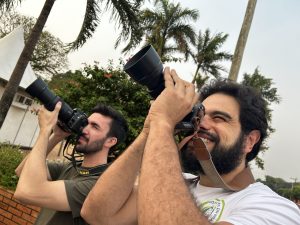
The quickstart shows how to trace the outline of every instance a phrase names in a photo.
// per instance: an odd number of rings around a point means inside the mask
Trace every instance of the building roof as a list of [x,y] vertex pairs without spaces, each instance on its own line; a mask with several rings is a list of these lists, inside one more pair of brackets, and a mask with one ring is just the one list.
[[[0,39],[0,78],[4,79],[4,80],[8,81],[12,73],[18,59],[24,47],[24,31],[22,27],[20,26],[4,37],[4,38]],[[37,77],[33,71],[29,63],[22,78],[22,79],[20,83],[20,87],[25,88],[31,84]]]

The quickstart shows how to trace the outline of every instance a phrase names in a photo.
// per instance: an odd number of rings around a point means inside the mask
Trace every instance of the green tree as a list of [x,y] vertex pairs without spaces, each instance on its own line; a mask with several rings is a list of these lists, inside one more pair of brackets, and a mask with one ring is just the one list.
[[277,190],[277,193],[282,196],[288,199],[291,199],[292,197],[292,190],[289,188],[281,188]]
[[[271,104],[279,104],[280,102],[280,97],[277,92],[277,88],[273,87],[273,82],[271,78],[267,78],[263,76],[260,72],[258,68],[256,68],[253,74],[249,74],[245,73],[243,79],[241,83],[245,85],[251,86],[253,87],[260,92],[266,101],[266,107],[268,123],[269,123],[268,132],[267,136],[268,136],[275,131],[275,129],[271,127],[272,117],[272,113]],[[260,157],[256,157],[256,163],[258,167],[263,169],[264,168],[263,161]],[[261,151],[262,153],[268,150],[268,145],[267,147],[266,142],[267,138],[266,138],[261,147]]]
[[[136,39],[141,41],[142,37],[146,39],[145,40],[146,44],[151,44],[157,52],[163,62],[170,61],[176,61],[180,59],[175,57],[174,58],[174,53],[180,53],[184,54],[186,59],[188,55],[189,43],[194,43],[195,39],[195,33],[193,28],[190,23],[197,20],[199,16],[198,11],[194,9],[184,8],[181,7],[180,3],[175,4],[170,2],[167,0],[154,0],[154,9],[146,9],[140,12],[141,22],[140,37]],[[125,51],[135,46],[136,42],[131,42],[125,49]]]
[[300,200],[300,185],[297,185],[296,187],[295,185],[292,191],[292,196],[293,200],[298,201]]
[[[55,74],[65,71],[68,67],[67,51],[65,51],[64,44],[59,38],[57,38],[47,31],[43,31],[35,49],[34,49],[31,61],[31,65],[36,74],[45,78],[51,78]],[[11,32],[16,28],[21,25],[23,26],[24,30],[24,36],[26,41],[33,27],[36,22],[36,18],[21,15],[12,10],[4,13],[0,18],[0,38],[5,36]]]
[[300,200],[300,186],[298,185],[291,189],[292,188],[280,188],[277,193],[282,196],[296,202]]
[[227,71],[219,62],[226,60],[231,60],[232,55],[227,52],[221,51],[219,50],[227,39],[228,35],[222,33],[218,33],[212,36],[209,29],[206,29],[204,33],[203,34],[200,30],[198,35],[194,44],[194,53],[191,49],[190,53],[189,53],[193,60],[196,65],[196,69],[192,83],[195,83],[197,78],[200,77],[202,72],[205,76],[210,75],[216,78],[220,78],[220,71]]
[[127,120],[129,125],[129,135],[124,145],[118,147],[118,151],[124,150],[135,138],[138,134],[143,125],[144,120],[149,108],[150,97],[145,87],[143,87],[132,80],[128,76],[120,67],[114,68],[111,63],[107,68],[102,68],[96,64],[92,66],[87,65],[81,70],[76,70],[75,72],[69,71],[67,73],[53,76],[49,86],[52,90],[73,108],[79,108],[88,114],[93,107],[98,103],[108,104],[121,112]]
[[198,73],[197,77],[195,79],[194,83],[196,87],[197,90],[200,90],[202,86],[209,82],[210,78],[208,75],[205,75]]
[[[0,129],[2,126],[14,96],[17,91],[24,72],[28,63],[31,59],[33,51],[41,35],[44,26],[54,4],[55,0],[46,0],[39,16],[30,34],[23,50],[19,58],[11,76],[7,84],[4,92],[0,101]],[[132,2],[128,0],[120,1],[113,1],[107,0],[105,9],[112,8],[112,19],[116,20],[121,27],[122,31],[116,43],[118,43],[125,39],[125,40],[138,29],[138,21],[136,14],[141,0],[136,0]],[[99,20],[97,14],[101,12],[99,5],[99,1],[95,0],[87,0],[85,15],[81,29],[78,36],[75,41],[69,44],[69,49],[77,49],[85,43],[87,39],[91,37],[99,23]],[[18,3],[23,2],[20,0],[0,0],[0,13],[7,11],[15,7]]]
[[266,185],[274,191],[278,193],[280,193],[280,190],[285,189],[290,189],[291,184],[287,182],[281,178],[277,178],[267,175],[265,176],[265,180],[258,179],[257,181],[264,183]]
[[267,175],[265,176],[265,180],[257,179],[257,181],[263,183],[280,195],[291,200],[296,201],[300,200],[300,187],[299,183],[293,182],[295,183],[287,182],[281,178],[277,178]]

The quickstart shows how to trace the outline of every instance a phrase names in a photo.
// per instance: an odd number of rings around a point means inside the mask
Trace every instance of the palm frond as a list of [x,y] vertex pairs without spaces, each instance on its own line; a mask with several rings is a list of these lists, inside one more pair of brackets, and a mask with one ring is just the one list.
[[0,0],[0,12],[8,11],[14,8],[19,4],[21,4],[22,0]]
[[81,29],[75,41],[68,44],[67,47],[67,51],[77,49],[83,45],[87,40],[87,39],[91,38],[97,27],[100,21],[97,14],[101,12],[100,8],[99,8],[97,0],[87,0],[85,15]]
[[[225,51],[220,51],[220,49],[224,43],[227,39],[228,35],[227,34],[219,33],[212,35],[209,29],[206,29],[203,34],[200,30],[196,40],[196,42],[194,46],[196,50],[195,52],[191,51],[189,54],[197,65],[197,72],[199,69],[206,75],[211,75],[217,78],[221,75],[220,71],[227,72],[227,69],[218,63],[227,60],[231,60],[232,54]],[[193,81],[197,80],[197,74],[195,74]]]
[[[111,1],[107,1],[106,8],[106,10],[111,9],[112,11],[111,18],[112,20],[116,20],[119,27],[122,31],[119,36],[117,41],[115,45],[116,48],[122,40],[123,41],[130,39],[131,44],[137,41],[135,40],[139,40],[139,21],[137,16],[139,8],[139,3],[141,0],[136,3],[135,2],[131,2],[127,0],[109,0]],[[131,34],[136,34],[134,35]]]
[[194,43],[196,35],[193,28],[190,23],[192,21],[197,21],[199,14],[197,10],[193,10],[186,8],[182,8],[179,3],[175,4],[166,0],[154,0],[154,9],[146,9],[142,11],[140,17],[142,34],[145,38],[147,43],[152,44],[163,61],[164,58],[168,61],[177,60],[182,60],[177,57],[170,56],[171,54],[178,53],[182,53],[186,61],[190,54],[189,43]]

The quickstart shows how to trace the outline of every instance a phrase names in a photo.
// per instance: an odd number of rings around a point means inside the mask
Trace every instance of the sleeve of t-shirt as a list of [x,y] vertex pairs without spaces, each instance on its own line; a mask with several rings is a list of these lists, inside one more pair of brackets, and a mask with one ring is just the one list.
[[281,225],[285,224],[294,225],[300,225],[300,211],[296,205],[292,202],[278,195],[265,195],[263,194],[259,196],[252,196],[248,198],[243,199],[239,202],[237,207],[232,210],[232,213],[224,220],[235,225],[256,225],[260,224],[265,225]]
[[80,211],[82,207],[84,201],[90,191],[95,184],[98,178],[99,177],[86,177],[86,178],[79,180],[64,180],[68,201],[72,212],[73,218],[79,217],[80,215]]

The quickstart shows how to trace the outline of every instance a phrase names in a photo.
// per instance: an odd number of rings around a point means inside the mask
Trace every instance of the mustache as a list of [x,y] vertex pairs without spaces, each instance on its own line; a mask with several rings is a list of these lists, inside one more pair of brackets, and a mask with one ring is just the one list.
[[219,141],[219,137],[215,134],[211,133],[206,130],[202,129],[201,128],[198,132],[198,134],[205,134],[208,138],[209,139],[213,141],[214,142],[218,143]]
[[78,139],[81,138],[82,138],[86,141],[88,142],[89,138],[84,134],[83,134],[81,135],[80,135]]

